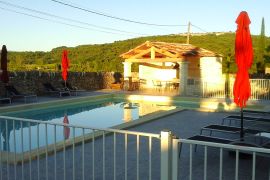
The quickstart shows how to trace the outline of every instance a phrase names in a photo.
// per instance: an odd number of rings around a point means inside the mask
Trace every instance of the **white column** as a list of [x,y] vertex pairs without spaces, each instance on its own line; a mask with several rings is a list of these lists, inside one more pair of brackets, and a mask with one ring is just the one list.
[[130,86],[129,77],[133,76],[131,74],[131,67],[132,63],[130,62],[123,62],[124,66],[124,81],[125,79],[124,84],[124,88],[122,89],[126,90],[130,89]]
[[130,62],[123,62],[124,66],[124,77],[127,81],[129,76],[130,78],[131,76],[131,67],[132,63]]
[[188,62],[186,61],[183,61],[179,62],[179,71],[180,75],[179,76],[180,80],[179,87],[179,94],[182,95],[186,95],[187,84],[188,74]]

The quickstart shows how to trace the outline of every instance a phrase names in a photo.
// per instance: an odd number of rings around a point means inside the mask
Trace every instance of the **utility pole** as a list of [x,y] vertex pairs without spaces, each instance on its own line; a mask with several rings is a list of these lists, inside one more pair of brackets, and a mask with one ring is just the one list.
[[188,27],[187,38],[187,42],[185,43],[189,44],[190,36],[190,32],[191,24],[192,23],[188,22]]

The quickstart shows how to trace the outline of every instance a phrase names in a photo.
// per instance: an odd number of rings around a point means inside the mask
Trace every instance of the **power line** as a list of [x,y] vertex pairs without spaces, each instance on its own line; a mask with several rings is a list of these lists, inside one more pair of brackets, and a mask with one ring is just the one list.
[[10,3],[5,2],[1,1],[0,2],[0,3],[4,4],[8,6],[14,7],[20,9],[26,10],[29,11],[43,15],[44,15],[60,19],[67,21],[71,21],[77,23],[85,25],[90,26],[97,28],[109,30],[116,31],[124,33],[133,34],[144,36],[149,35],[150,34],[145,34],[132,32],[121,30],[113,28],[103,27],[105,26],[99,26],[85,22],[80,21],[68,18],[63,17],[48,13],[36,10],[21,6]]
[[90,13],[114,19],[127,22],[132,23],[134,23],[143,25],[156,26],[171,27],[188,26],[186,25],[176,25],[170,24],[172,25],[166,24],[158,24],[143,22],[133,20],[129,19],[127,19],[119,17],[106,14],[101,12],[96,12],[98,11],[91,10],[77,6],[71,4],[56,0],[49,0],[59,4],[63,5],[80,10]]
[[126,34],[119,33],[106,31],[100,30],[98,30],[94,29],[81,26],[76,25],[63,22],[49,19],[34,15],[21,12],[6,8],[0,7],[0,9],[11,12],[18,14],[24,15],[27,16],[34,18],[43,20],[56,23],[65,25],[78,28],[88,30],[100,32],[109,34],[124,35],[126,36]]
[[[62,2],[70,4],[74,6],[78,6],[82,8],[89,9],[89,8],[80,4],[75,3],[71,1],[65,0],[61,0]],[[147,26],[150,28],[154,28],[156,30],[165,31],[167,32],[168,30],[166,26],[160,27],[162,26],[157,27],[159,26]],[[188,26],[186,25],[176,25],[178,26],[174,28],[183,27]],[[90,10],[100,13],[104,13],[101,11],[91,9]],[[173,27],[168,27],[171,28]],[[148,35],[150,36],[149,33]]]
[[[12,12],[23,15],[28,16],[39,19],[61,24],[73,27],[84,29],[88,30],[101,32],[104,33],[121,35],[134,34],[139,35],[148,36],[151,34],[146,34],[131,32],[117,29],[100,26],[92,24],[86,22],[80,21],[74,19],[68,18],[63,17],[52,14],[29,8],[21,6],[6,2],[2,1],[0,1],[0,3],[5,5],[29,11],[43,15],[49,16],[55,18],[61,19],[66,21],[70,21],[81,24],[94,27],[95,28],[100,28],[98,29],[94,29],[76,25],[60,21],[53,20],[51,19],[45,18],[31,14],[29,14],[17,11],[14,10],[1,7],[0,8],[0,9]],[[189,24],[192,26],[202,31],[207,33],[207,31],[193,24]],[[102,29],[111,30],[109,31],[99,30]],[[110,32],[113,31],[117,31],[122,33]],[[57,2],[59,2],[55,0],[51,0]],[[178,26],[182,26],[182,25],[176,25]],[[187,26],[188,25],[184,25],[183,26]]]
[[207,31],[193,24],[190,25],[192,26],[206,33],[207,33]]

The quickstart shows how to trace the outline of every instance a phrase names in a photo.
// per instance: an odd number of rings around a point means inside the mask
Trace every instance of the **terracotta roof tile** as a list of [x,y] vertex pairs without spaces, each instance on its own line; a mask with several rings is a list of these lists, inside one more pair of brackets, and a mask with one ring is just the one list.
[[169,52],[175,55],[180,58],[187,56],[191,56],[208,57],[219,57],[223,55],[221,55],[205,49],[194,46],[190,44],[171,43],[163,42],[154,42],[146,41],[146,42],[134,48],[125,53],[121,54],[120,57],[125,58],[130,58],[135,55],[141,52],[142,51],[149,49],[152,47]]

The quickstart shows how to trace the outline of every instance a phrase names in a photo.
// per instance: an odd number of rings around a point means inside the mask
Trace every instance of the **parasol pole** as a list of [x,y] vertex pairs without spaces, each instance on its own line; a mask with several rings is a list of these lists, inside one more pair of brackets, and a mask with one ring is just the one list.
[[240,140],[243,141],[244,134],[243,125],[243,109],[241,106],[241,125],[240,136]]

